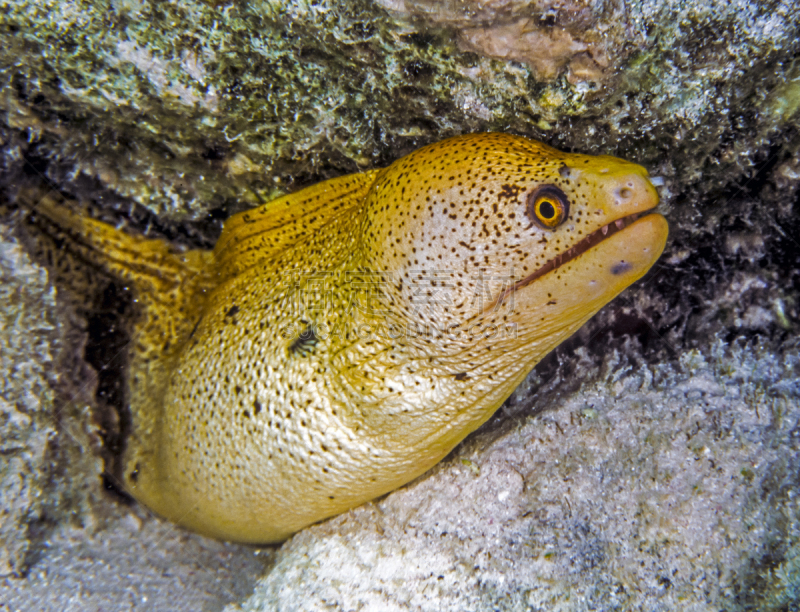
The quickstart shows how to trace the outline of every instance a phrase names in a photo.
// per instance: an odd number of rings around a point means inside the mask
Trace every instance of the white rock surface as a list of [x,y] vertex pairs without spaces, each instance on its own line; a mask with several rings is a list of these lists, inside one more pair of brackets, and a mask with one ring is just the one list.
[[430,474],[385,498],[298,534],[280,550],[276,565],[249,600],[226,611],[309,610],[699,610],[743,609],[751,581],[763,580],[758,609],[775,609],[794,600],[798,586],[796,548],[800,532],[800,506],[795,488],[800,474],[800,414],[797,352],[784,358],[733,349],[724,352],[721,342],[711,363],[697,351],[683,355],[680,365],[614,372],[534,416],[472,438]]

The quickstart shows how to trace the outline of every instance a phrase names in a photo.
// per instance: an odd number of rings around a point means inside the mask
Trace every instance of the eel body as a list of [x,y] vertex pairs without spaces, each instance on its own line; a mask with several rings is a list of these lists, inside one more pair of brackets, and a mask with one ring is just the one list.
[[668,228],[663,216],[650,212],[659,200],[644,168],[616,158],[563,153],[535,141],[504,134],[476,134],[449,139],[418,150],[385,168],[326,181],[228,219],[214,251],[180,251],[161,241],[132,236],[45,197],[34,211],[59,236],[50,259],[68,256],[105,274],[132,292],[135,302],[125,387],[131,418],[130,433],[121,452],[119,477],[133,497],[164,517],[198,532],[223,539],[255,543],[278,542],[306,526],[389,492],[425,472],[492,415],[539,360],[651,267],[664,249]]

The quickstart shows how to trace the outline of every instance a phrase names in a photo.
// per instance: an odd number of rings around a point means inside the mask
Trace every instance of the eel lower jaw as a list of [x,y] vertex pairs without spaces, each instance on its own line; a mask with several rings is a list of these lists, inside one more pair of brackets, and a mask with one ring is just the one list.
[[596,246],[609,237],[623,230],[641,218],[653,213],[653,208],[626,216],[610,222],[587,236],[568,249],[548,261],[538,269],[517,282],[503,292],[491,306],[494,307],[503,302],[508,295],[531,284],[536,280],[574,259]]

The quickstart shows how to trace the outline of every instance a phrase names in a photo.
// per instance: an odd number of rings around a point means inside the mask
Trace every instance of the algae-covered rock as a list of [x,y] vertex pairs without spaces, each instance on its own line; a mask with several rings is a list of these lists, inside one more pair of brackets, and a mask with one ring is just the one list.
[[386,163],[420,145],[457,133],[495,129],[543,138],[552,144],[636,159],[680,185],[703,178],[707,185],[725,183],[731,171],[744,172],[767,146],[769,134],[794,115],[798,15],[787,2],[630,3],[521,1],[507,2],[339,1],[182,2],[18,0],[5,3],[0,19],[1,121],[26,138],[3,151],[8,165],[25,158],[58,183],[78,192],[108,189],[161,214],[178,217],[254,205],[278,191],[323,178]]
[[[798,373],[800,189],[800,13],[788,1],[740,2],[488,0],[437,2],[426,0],[289,1],[9,0],[0,14],[0,193],[11,203],[20,184],[45,183],[89,204],[97,217],[185,245],[209,247],[226,216],[317,180],[386,164],[417,147],[454,134],[492,130],[514,132],[569,149],[618,155],[644,164],[658,180],[672,239],[658,266],[536,369],[492,420],[431,474],[382,500],[299,534],[287,543],[251,599],[244,598],[259,567],[248,548],[204,545],[102,491],[99,439],[87,407],[97,379],[80,357],[90,330],[63,299],[58,307],[44,271],[26,258],[10,225],[0,239],[4,446],[0,573],[32,573],[5,585],[4,600],[24,610],[45,587],[49,609],[64,609],[71,593],[82,588],[92,605],[165,610],[238,601],[245,610],[300,609],[791,609],[798,605],[797,440]],[[216,562],[234,567],[215,592],[202,596]],[[117,585],[113,568],[136,579]]]

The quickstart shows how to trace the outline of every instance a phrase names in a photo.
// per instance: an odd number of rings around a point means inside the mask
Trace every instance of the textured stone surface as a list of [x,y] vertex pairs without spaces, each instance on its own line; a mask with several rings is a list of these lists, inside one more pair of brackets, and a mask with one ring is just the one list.
[[696,350],[683,354],[677,364],[634,367],[611,357],[602,378],[547,406],[544,413],[474,437],[428,475],[395,494],[299,534],[280,551],[276,565],[247,602],[228,611],[305,610],[697,610],[780,609],[797,603],[800,500],[796,487],[800,473],[800,354],[794,341],[779,355],[717,343],[711,347],[709,359]]
[[270,554],[194,536],[140,513],[108,509],[103,529],[88,531],[84,528],[61,524],[50,536],[46,546],[24,581],[8,580],[0,584],[0,600],[8,611],[67,612],[107,611],[112,612],[144,611],[171,612],[176,610],[209,611],[220,610],[227,603],[242,599],[252,592],[254,581],[270,562]]
[[434,0],[379,0],[379,4],[392,13],[428,27],[453,28],[457,34],[461,48],[498,59],[513,60],[528,64],[538,78],[550,81],[566,69],[570,84],[584,83],[594,90],[598,82],[613,74],[638,46],[645,47],[647,35],[632,16],[640,8],[604,2],[582,1],[520,0],[441,2]]
[[[664,176],[674,194],[702,178],[707,188],[749,168],[768,146],[771,132],[792,118],[798,107],[796,88],[799,14],[788,0],[686,3],[666,0],[627,3],[527,1],[409,2],[325,1],[183,2],[19,0],[4,2],[0,18],[0,121],[8,130],[2,161],[11,167],[26,158],[41,172],[73,191],[97,195],[99,186],[170,217],[201,216],[205,211],[254,205],[279,190],[391,161],[412,148],[458,133],[495,129],[542,138],[553,144],[636,159]],[[548,57],[531,59],[545,48]]]
[[51,472],[49,446],[56,433],[52,404],[53,394],[50,388],[53,374],[54,355],[59,349],[59,332],[56,321],[54,289],[48,285],[47,272],[32,263],[19,244],[10,237],[10,228],[0,225],[0,363],[0,504],[0,575],[22,573],[29,548],[28,526],[42,519],[43,506],[50,495],[47,490]]

